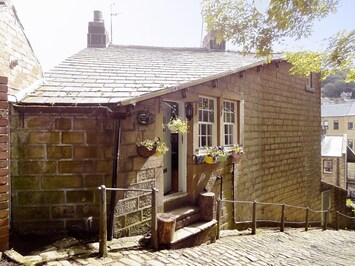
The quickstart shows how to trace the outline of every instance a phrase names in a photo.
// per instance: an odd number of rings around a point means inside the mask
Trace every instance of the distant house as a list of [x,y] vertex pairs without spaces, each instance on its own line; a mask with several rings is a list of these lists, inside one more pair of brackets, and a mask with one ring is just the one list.
[[321,144],[322,170],[322,210],[330,209],[330,223],[334,222],[335,220],[336,211],[342,211],[342,213],[346,213],[345,205],[347,194],[347,181],[348,163],[354,162],[354,153],[347,145],[347,136],[323,136]]
[[[244,56],[236,52],[225,51],[223,46],[209,45],[203,48],[177,48],[107,45],[104,24],[99,13],[95,13],[95,20],[89,24],[88,47],[72,56],[44,75],[43,79],[14,94],[11,100],[11,174],[12,214],[11,225],[14,232],[47,231],[80,228],[90,230],[97,229],[99,212],[97,187],[103,184],[123,188],[158,189],[158,208],[160,212],[184,210],[185,220],[198,222],[198,203],[202,193],[209,192],[217,198],[285,203],[321,209],[320,138],[320,92],[319,75],[312,75],[312,88],[306,87],[307,79],[289,74],[290,64],[277,57],[268,63],[251,55]],[[149,229],[151,198],[146,192],[119,192],[115,201],[114,235],[119,236],[146,233]],[[199,160],[208,147],[222,146],[229,150],[234,145],[243,145],[244,153],[240,162],[233,163],[231,158],[211,164]],[[137,142],[157,138],[167,144],[169,150],[165,155],[142,157],[137,151]],[[222,228],[235,228],[234,220],[247,218],[251,211],[241,205],[234,210],[232,205],[225,204],[223,208]],[[169,130],[165,124],[177,116],[188,122],[188,132],[181,134]],[[266,218],[278,219],[279,213],[264,207],[261,214]],[[296,211],[286,214],[289,220],[304,220],[303,214]],[[117,173],[117,183],[112,184],[112,180]]]
[[[347,102],[349,103],[333,104],[321,104],[322,127],[324,132],[327,136],[338,136],[346,133],[347,139],[347,145],[351,152],[347,154],[352,154],[355,147],[354,145],[355,137],[355,130],[354,126],[355,122],[355,102]],[[351,157],[348,156],[348,170],[346,174],[347,180],[347,189],[350,196],[355,189],[355,165],[352,161]]]

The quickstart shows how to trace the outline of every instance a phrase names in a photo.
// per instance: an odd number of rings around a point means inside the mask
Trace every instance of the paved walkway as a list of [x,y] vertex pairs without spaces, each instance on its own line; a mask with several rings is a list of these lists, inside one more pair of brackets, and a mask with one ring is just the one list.
[[112,242],[110,246],[111,249],[107,258],[97,258],[98,243],[94,243],[84,247],[75,245],[75,239],[67,239],[38,253],[38,255],[24,257],[35,262],[46,260],[46,265],[115,265],[119,266],[126,265],[134,266],[143,265],[161,266],[174,265],[313,265],[355,265],[355,231],[341,231],[313,229],[307,232],[302,229],[294,229],[286,228],[285,233],[269,229],[258,229],[257,235],[251,235],[247,232],[229,231],[221,231],[221,238],[212,244],[207,244],[195,247],[176,250],[164,250],[156,251],[139,248],[138,237],[126,238]]

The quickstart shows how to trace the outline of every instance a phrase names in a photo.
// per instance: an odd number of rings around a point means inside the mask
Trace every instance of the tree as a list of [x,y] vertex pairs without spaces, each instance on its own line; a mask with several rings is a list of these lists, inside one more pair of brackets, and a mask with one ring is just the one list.
[[[329,14],[335,12],[339,4],[339,0],[270,0],[266,12],[259,12],[254,3],[255,0],[203,0],[202,7],[203,15],[209,31],[215,30],[217,37],[217,41],[230,40],[235,44],[240,45],[243,53],[256,52],[258,57],[267,57],[269,61],[272,55],[274,43],[283,43],[286,37],[296,40],[302,38],[306,38],[310,36],[313,24],[316,20],[320,20]],[[286,53],[285,59],[294,65],[291,70],[292,73],[306,76],[313,72],[322,72],[322,77],[324,78],[339,71],[347,71],[346,82],[355,81],[355,30],[348,32],[342,31],[335,35],[329,38],[327,47],[323,52],[309,51],[303,51],[291,53]]]
[[346,76],[346,72],[338,72],[334,75],[331,75],[324,79],[321,84],[323,89],[322,90],[322,96],[325,97],[340,97],[341,93],[344,92],[352,92],[352,98],[354,98],[355,96],[355,82],[351,82],[347,83],[344,82]]

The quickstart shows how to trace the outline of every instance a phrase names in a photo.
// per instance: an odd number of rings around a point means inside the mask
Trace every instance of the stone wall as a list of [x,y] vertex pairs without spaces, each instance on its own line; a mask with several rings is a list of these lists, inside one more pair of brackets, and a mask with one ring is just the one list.
[[[136,143],[146,139],[154,139],[156,136],[161,137],[162,131],[161,122],[158,113],[159,99],[152,99],[137,104],[133,112],[122,123],[120,154],[119,164],[118,187],[133,189],[150,189],[156,186],[161,193],[163,191],[162,174],[163,160],[163,156],[152,156],[148,158],[143,158],[137,155]],[[137,192],[132,192],[128,191],[123,193],[119,193],[115,210],[114,237],[142,234],[150,231],[151,205],[151,193]],[[143,110],[152,114],[155,118],[155,123],[147,125],[139,125],[136,118],[138,113]],[[162,196],[159,192],[158,199],[160,210],[162,210]]]
[[[322,157],[322,181],[326,182],[327,183],[341,188],[346,189],[346,170],[345,159],[345,155],[341,156],[343,157]],[[328,160],[332,161],[332,164],[333,168],[332,173],[324,173],[323,166],[323,164],[324,160]]]
[[8,78],[0,76],[0,251],[8,250],[9,246],[9,193],[10,195],[9,186],[9,173],[8,166],[9,162],[8,143],[9,136],[8,135],[8,113],[7,92],[8,88],[7,86]]
[[[259,72],[257,68],[246,71],[243,78],[234,75],[231,80],[234,86],[240,86],[244,94],[244,140],[245,154],[240,166],[236,184],[236,199],[241,200],[253,200],[267,202],[283,203],[302,206],[307,206],[313,209],[320,209],[320,182],[321,178],[320,171],[320,134],[321,130],[320,121],[320,90],[319,75],[314,75],[313,83],[316,89],[313,93],[305,90],[305,79],[289,74],[290,65],[284,62],[262,67]],[[265,207],[260,210],[261,218],[267,219],[280,218],[279,209]],[[286,220],[292,220],[297,219],[304,220],[304,211],[298,211],[294,209],[286,210]],[[238,212],[239,218],[243,219],[243,213],[245,209],[241,207]]]
[[37,231],[49,231],[67,229],[88,230],[97,228],[99,211],[99,195],[96,188],[103,184],[111,187],[113,140],[113,121],[101,112],[90,111],[71,113],[31,113],[30,109],[12,110],[11,121],[11,171],[12,193],[12,227],[14,231],[26,232]]

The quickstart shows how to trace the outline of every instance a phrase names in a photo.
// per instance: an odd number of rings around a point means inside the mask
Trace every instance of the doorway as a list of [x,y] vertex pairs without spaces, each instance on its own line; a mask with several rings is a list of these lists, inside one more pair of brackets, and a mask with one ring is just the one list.
[[[180,192],[186,192],[186,134],[181,134],[172,132],[165,126],[163,130],[163,140],[167,145],[169,147],[169,151],[164,155],[164,165],[163,169],[164,179],[164,196],[171,195]],[[163,124],[166,125],[170,120],[178,116],[184,119],[185,113],[184,103],[181,102],[165,101],[163,103]]]

